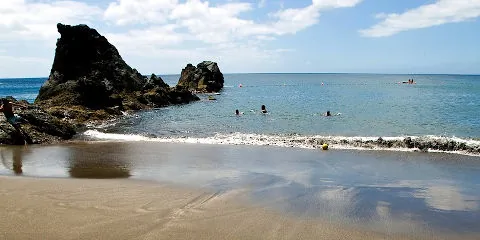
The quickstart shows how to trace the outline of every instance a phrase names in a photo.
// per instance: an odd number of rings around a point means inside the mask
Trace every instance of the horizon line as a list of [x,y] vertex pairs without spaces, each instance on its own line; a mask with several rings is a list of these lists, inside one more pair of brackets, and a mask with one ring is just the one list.
[[[472,76],[480,76],[480,73],[385,73],[365,72],[228,72],[222,74],[226,75],[241,74],[355,74],[376,75],[449,75]],[[47,76],[42,77],[0,77],[0,79],[29,79],[46,78],[50,78]],[[158,76],[167,75],[181,75],[181,73],[151,73]],[[152,74],[142,74],[142,76],[149,76]]]

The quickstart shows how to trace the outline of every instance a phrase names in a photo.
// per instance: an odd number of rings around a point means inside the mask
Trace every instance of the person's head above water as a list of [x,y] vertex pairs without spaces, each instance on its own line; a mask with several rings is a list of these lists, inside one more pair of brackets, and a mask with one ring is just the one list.
[[236,109],[235,114],[238,115],[239,115],[239,111],[240,110]]
[[326,116],[331,116],[331,115],[330,111],[327,111],[326,114]]
[[261,108],[262,113],[266,113],[267,111],[265,105],[262,105]]

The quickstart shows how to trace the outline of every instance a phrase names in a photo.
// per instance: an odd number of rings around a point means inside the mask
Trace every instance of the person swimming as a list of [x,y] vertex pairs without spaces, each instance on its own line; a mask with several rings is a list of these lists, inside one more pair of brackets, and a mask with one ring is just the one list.
[[267,111],[265,105],[262,105],[261,108],[261,112],[265,114],[266,112],[267,114]]
[[326,111],[328,112],[324,113],[324,116],[332,116],[330,112],[331,111]]

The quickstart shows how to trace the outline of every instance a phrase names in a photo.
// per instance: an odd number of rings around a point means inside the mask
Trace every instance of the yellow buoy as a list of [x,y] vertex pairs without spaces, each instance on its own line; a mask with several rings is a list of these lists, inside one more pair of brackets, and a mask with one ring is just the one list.
[[324,143],[322,146],[323,151],[324,150],[328,150],[328,144]]

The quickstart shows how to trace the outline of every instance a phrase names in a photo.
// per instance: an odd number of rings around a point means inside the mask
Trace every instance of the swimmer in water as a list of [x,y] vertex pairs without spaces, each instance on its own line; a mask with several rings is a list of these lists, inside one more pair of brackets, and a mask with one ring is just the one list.
[[262,105],[261,108],[261,112],[265,114],[266,112],[267,114],[267,111],[265,105]]
[[340,116],[341,115],[340,111],[339,113],[335,113],[333,114],[329,111],[328,111],[322,115],[327,117],[334,116]]

